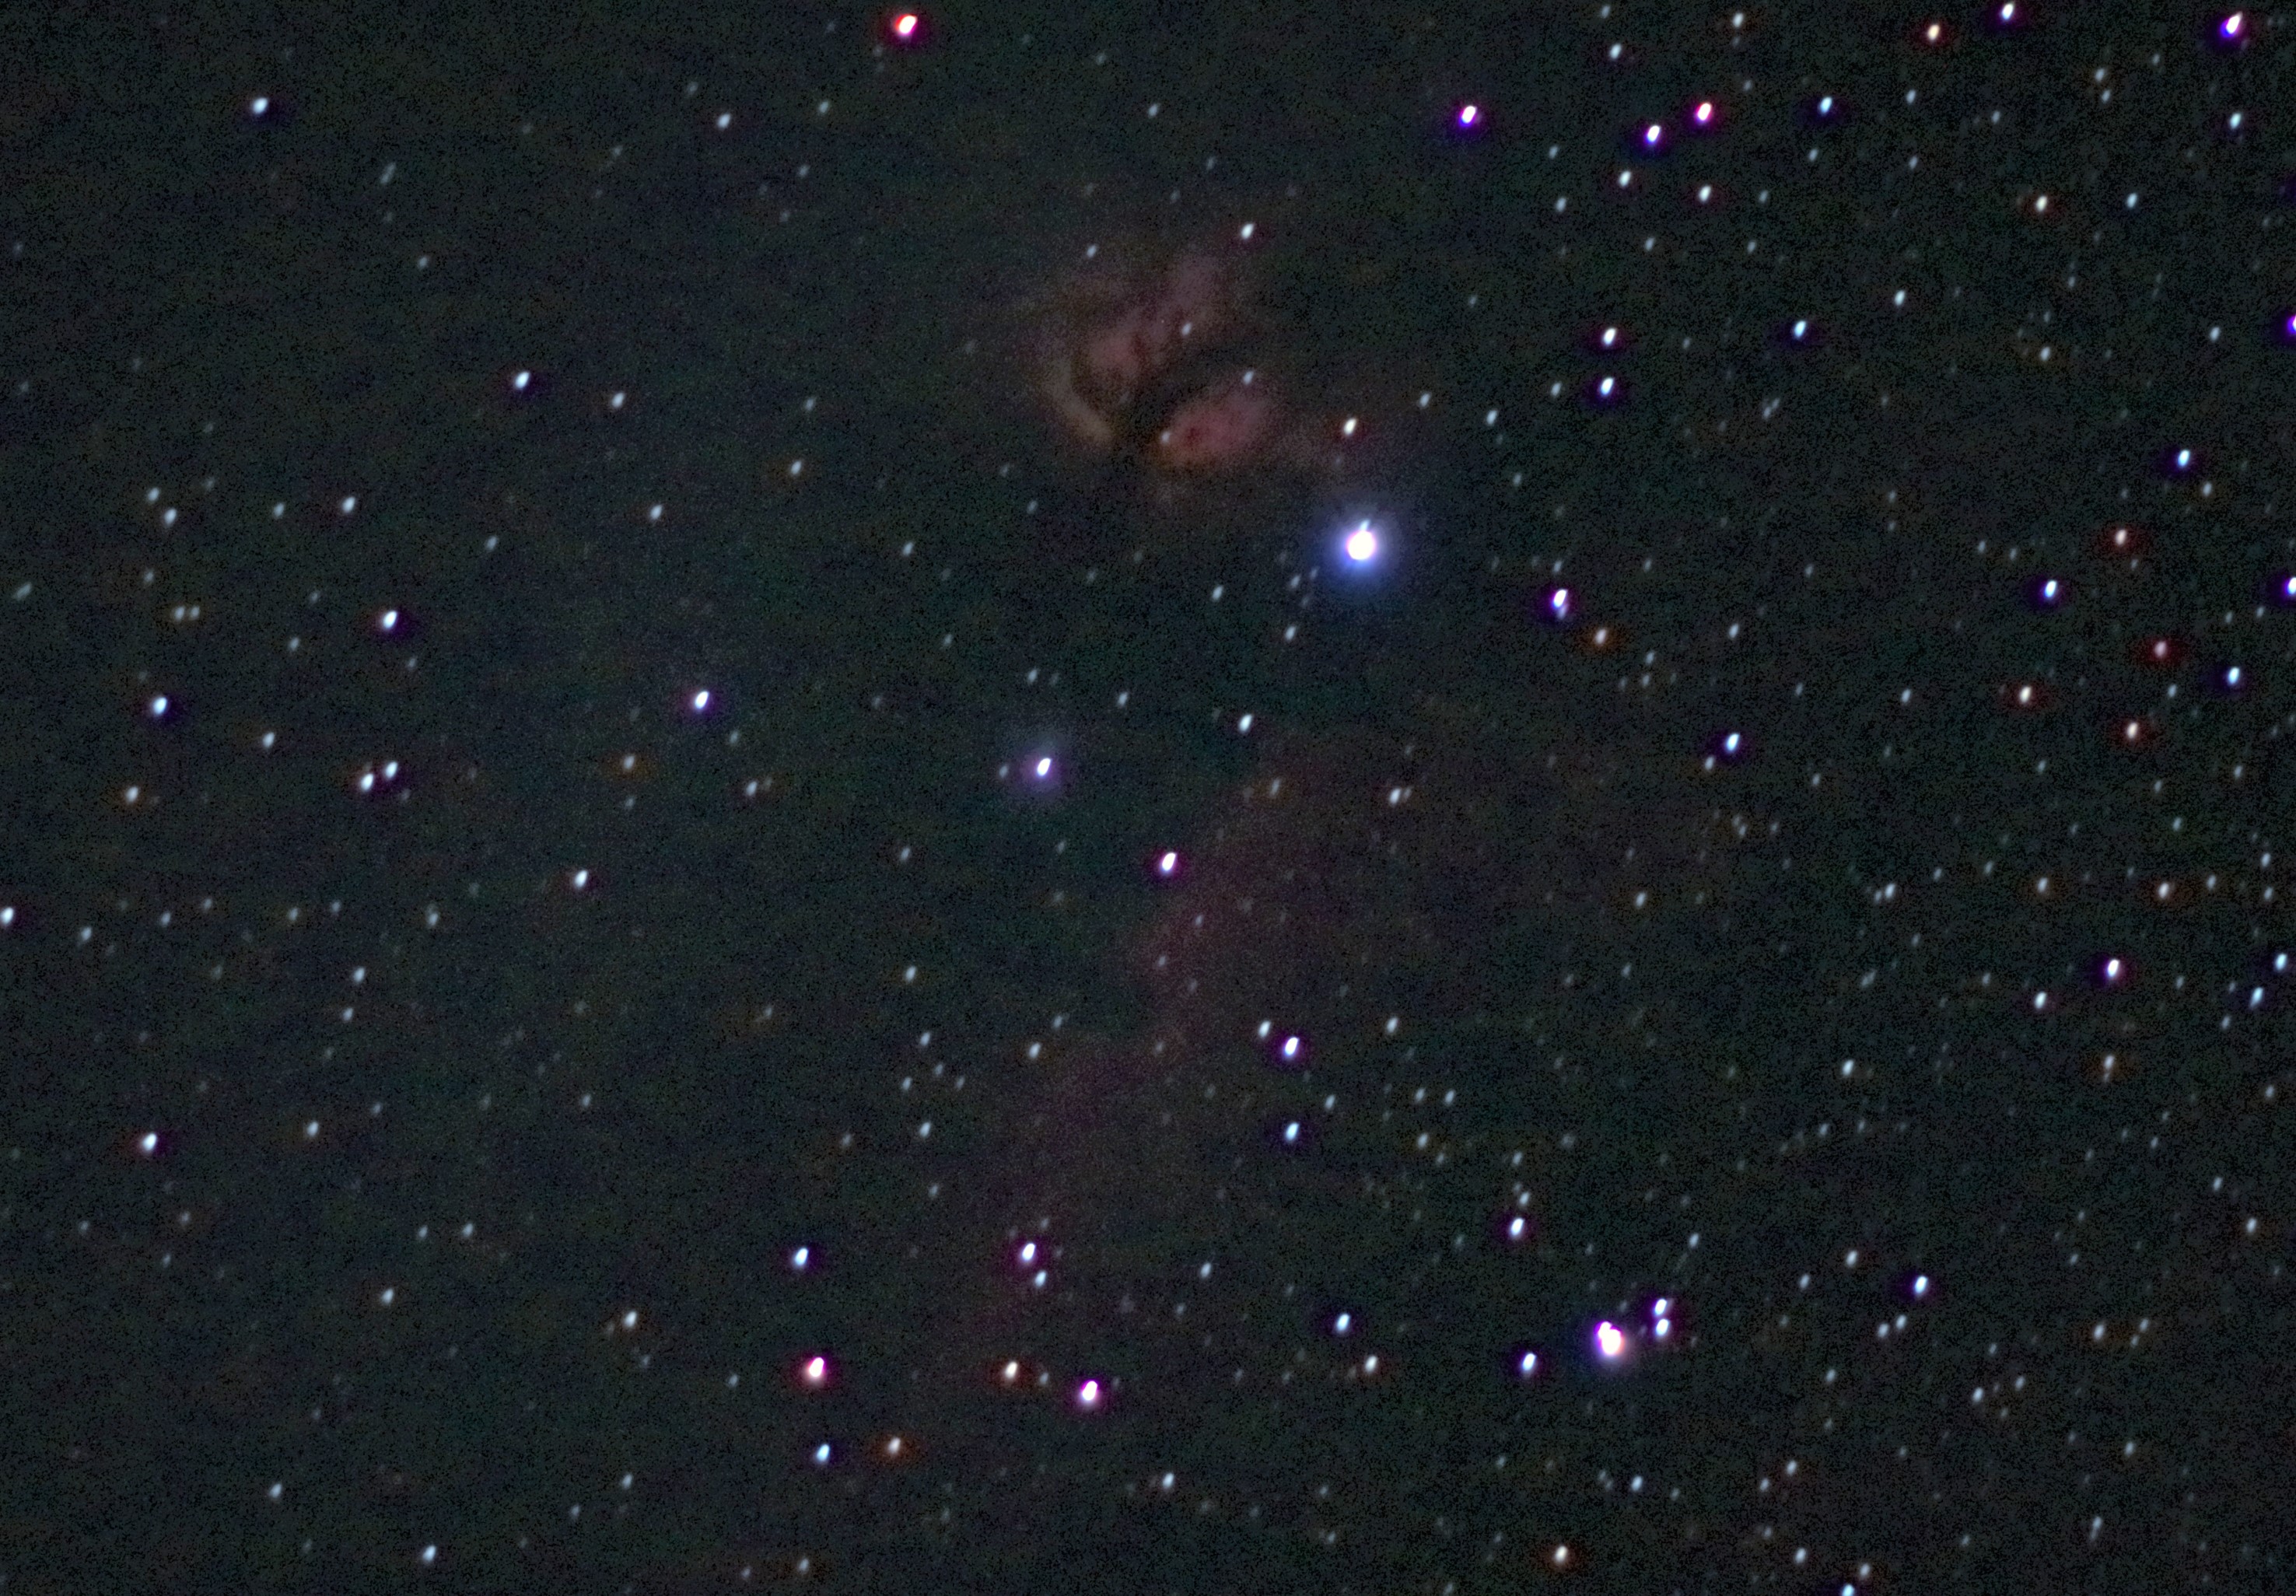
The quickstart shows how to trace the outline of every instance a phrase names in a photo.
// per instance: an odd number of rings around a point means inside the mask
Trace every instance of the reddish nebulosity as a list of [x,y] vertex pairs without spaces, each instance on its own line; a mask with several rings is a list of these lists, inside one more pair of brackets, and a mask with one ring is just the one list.
[[1185,248],[1157,267],[1097,265],[1062,286],[1039,333],[1034,384],[1039,398],[1067,440],[1092,455],[1123,458],[1168,489],[1183,481],[1336,463],[1332,430],[1292,413],[1265,360],[1271,330],[1255,301],[1242,246]]
[[1157,1032],[1184,1048],[1242,1054],[1254,1048],[1259,1024],[1327,1033],[1339,1011],[1349,1011],[1349,1025],[1363,1023],[1365,978],[1423,963],[1437,951],[1434,934],[1408,871],[1396,868],[1398,850],[1417,853],[1426,814],[1408,757],[1368,738],[1343,736],[1277,749],[1214,816],[1195,846],[1193,879],[1168,899],[1135,952],[1134,968],[1153,997]]
[[1698,792],[1648,773],[1670,768],[1667,754],[1629,738],[1587,744],[1557,728],[1546,738],[1502,745],[1431,702],[1412,738],[1359,728],[1272,741],[1254,774],[1209,816],[1188,846],[1190,876],[1165,895],[1126,962],[1152,1000],[1153,1036],[1181,1057],[1265,1069],[1268,1036],[1300,1034],[1314,1068],[1342,1074],[1361,1067],[1390,1014],[1458,1016],[1476,1011],[1492,990],[1519,987],[1534,968],[1610,963],[1595,948],[1632,944],[1657,913],[1719,891],[1734,849],[1726,823]]
[[1166,274],[1125,293],[1121,278],[1103,287],[1121,296],[1106,313],[1083,324],[1081,347],[1068,355],[1078,391],[1098,413],[1111,416],[1130,408],[1154,380],[1187,353],[1220,345],[1234,335],[1236,290],[1229,266],[1208,254],[1188,254],[1175,262]]
[[[1027,1399],[1036,1384],[1005,1378],[1007,1363],[1067,1381],[1104,1350],[1109,1307],[1149,1281],[1184,1280],[1201,1261],[1225,1218],[1234,1156],[1233,1113],[1250,1110],[1253,1084],[1231,1068],[1209,1098],[1202,1064],[1158,1038],[1082,1033],[1043,1035],[996,1067],[991,1089],[1004,1103],[992,1156],[980,1159],[951,1198],[966,1216],[965,1267],[976,1287],[953,1305],[947,1374],[974,1389]],[[1195,1378],[1192,1321],[1144,1317],[1129,1328],[1128,1356],[1167,1394]]]
[[1268,442],[1277,429],[1278,410],[1268,390],[1244,374],[1186,398],[1175,409],[1155,439],[1155,459],[1164,469],[1184,471],[1224,470],[1253,458]]
[[[1363,725],[1271,738],[1253,773],[1210,806],[1182,848],[1188,868],[1157,896],[1155,915],[1113,954],[1114,973],[1145,999],[1142,1021],[1121,1036],[1050,1027],[1023,1039],[987,1085],[1004,1105],[996,1144],[960,1192],[977,1291],[957,1308],[955,1376],[985,1391],[1018,1391],[1003,1365],[1051,1371],[1054,1390],[1103,1354],[1107,1305],[1127,1301],[1144,1282],[1186,1281],[1240,1229],[1271,1255],[1313,1248],[1321,1215],[1353,1178],[1345,1162],[1267,1161],[1256,1128],[1299,1123],[1303,1103],[1332,1094],[1356,1104],[1431,1027],[1476,1024],[1496,991],[1531,1005],[1582,976],[1629,963],[1653,908],[1709,899],[1728,870],[1727,823],[1697,793],[1649,775],[1665,763],[1651,748],[1615,740],[1595,748],[1558,723],[1530,737],[1492,737],[1488,722],[1427,700],[1409,736]],[[1134,1391],[1210,1390],[1220,1376],[1203,1363],[1196,1320],[1144,1314],[1125,1322]],[[1665,996],[1636,991],[1619,1019],[1642,1038],[1670,1029]],[[1413,1042],[1400,1044],[1387,1021],[1398,1014]],[[1299,1036],[1303,1063],[1280,1044]]]
[[[1625,788],[1623,772],[1651,767],[1645,749],[1583,752],[1566,742],[1501,755],[1430,707],[1433,743],[1357,727],[1272,741],[1251,777],[1211,807],[1185,848],[1189,871],[1159,898],[1160,911],[1119,953],[1120,972],[1147,1000],[1144,1023],[1128,1036],[1055,1033],[1034,1039],[996,1086],[1013,1105],[979,1190],[977,1268],[985,1285],[955,1344],[972,1351],[966,1377],[993,1386],[985,1366],[1009,1359],[1065,1375],[1078,1365],[1097,1317],[1144,1281],[1186,1279],[1232,1227],[1247,1226],[1262,1248],[1309,1247],[1324,1199],[1337,1200],[1346,1171],[1306,1161],[1236,1179],[1257,1153],[1252,1126],[1293,1122],[1304,1069],[1311,1095],[1355,1093],[1391,1059],[1391,1014],[1414,1028],[1471,1019],[1497,988],[1528,994],[1574,968],[1616,968],[1622,954],[1602,945],[1633,934],[1650,893],[1685,896],[1715,883],[1706,810]],[[1206,1379],[1193,1321],[1142,1318],[1129,1351],[1165,1391]],[[1032,1239],[1047,1262],[1044,1283],[1012,1266],[1013,1248]],[[1660,1004],[1637,994],[1634,1012],[1653,1017]],[[1304,1064],[1280,1046],[1298,1036]]]

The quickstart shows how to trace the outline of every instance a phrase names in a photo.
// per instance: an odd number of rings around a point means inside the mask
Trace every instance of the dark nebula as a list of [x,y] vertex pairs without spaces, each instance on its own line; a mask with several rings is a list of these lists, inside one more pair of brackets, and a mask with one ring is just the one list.
[[[1412,738],[1361,726],[1274,738],[1250,775],[1196,818],[1192,836],[1161,863],[1170,878],[1156,912],[1110,954],[1109,980],[1139,994],[1144,1019],[1128,1032],[1046,1036],[997,1087],[1008,1104],[974,1243],[996,1286],[965,1312],[964,1379],[1000,1382],[1007,1369],[1075,1368],[1091,1346],[1090,1316],[1251,1237],[1250,1253],[1314,1259],[1334,1250],[1327,1219],[1361,1197],[1370,1121],[1359,1106],[1418,1051],[1423,1016],[1445,1016],[1461,1036],[1489,1032],[1503,1051],[1523,1016],[1489,1011],[1494,992],[1535,1003],[1635,957],[1652,911],[1726,903],[1724,818],[1650,776],[1660,756],[1628,740],[1590,749],[1557,737],[1544,752],[1431,701]],[[1143,1320],[1126,1346],[1132,1363],[1099,1365],[1116,1384],[1152,1371],[1165,1392],[1207,1379],[1188,1324]],[[1666,1012],[1662,997],[1636,1010],[1631,1042],[1696,1029],[1696,1018]],[[980,1347],[1007,1349],[984,1366]]]
[[2295,664],[2285,15],[2005,4],[1897,25],[1856,8],[1058,6],[867,18],[754,4],[526,29],[450,6],[395,33],[192,9],[57,8],[0,103],[12,197],[0,236],[0,1027],[14,1043],[0,1147],[0,1589],[1418,1593],[2287,1590],[2295,1283]]

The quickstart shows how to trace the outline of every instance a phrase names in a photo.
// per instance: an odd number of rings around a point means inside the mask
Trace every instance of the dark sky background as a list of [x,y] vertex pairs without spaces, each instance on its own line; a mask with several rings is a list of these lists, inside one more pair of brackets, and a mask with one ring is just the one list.
[[[860,7],[144,9],[10,25],[0,99],[0,1591],[257,1588],[1328,1592],[2274,1589],[2291,1579],[2296,1178],[2285,823],[2296,788],[2292,531],[2296,21],[2188,7],[1294,6],[1242,4],[952,7],[907,45]],[[1209,252],[1231,264],[1237,356],[1279,381],[1286,443],[1222,473],[1163,471],[1145,439],[1200,366],[1185,364],[1096,457],[1044,400],[1115,268],[1140,293]]]

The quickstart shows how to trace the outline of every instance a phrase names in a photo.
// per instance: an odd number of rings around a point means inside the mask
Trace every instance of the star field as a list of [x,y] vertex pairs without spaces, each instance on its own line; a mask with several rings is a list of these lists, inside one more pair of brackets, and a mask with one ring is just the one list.
[[1849,14],[1594,4],[1562,12],[749,8],[638,19],[57,20],[24,57],[0,126],[0,1591],[279,1588],[1394,1592],[2276,1589],[2289,1577],[2295,952],[2284,888],[2295,782],[2295,181],[2285,15],[2015,5]]

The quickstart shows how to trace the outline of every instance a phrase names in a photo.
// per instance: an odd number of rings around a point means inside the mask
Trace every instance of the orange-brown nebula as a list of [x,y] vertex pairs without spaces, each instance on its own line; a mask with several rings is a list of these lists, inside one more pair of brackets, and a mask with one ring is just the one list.
[[1270,331],[1256,309],[1240,253],[1199,247],[1184,250],[1153,269],[1099,266],[1064,286],[1041,337],[1036,390],[1066,438],[1093,454],[1121,457],[1168,484],[1181,478],[1219,476],[1273,466],[1303,467],[1313,463],[1320,446],[1316,426],[1293,414],[1261,358]]

